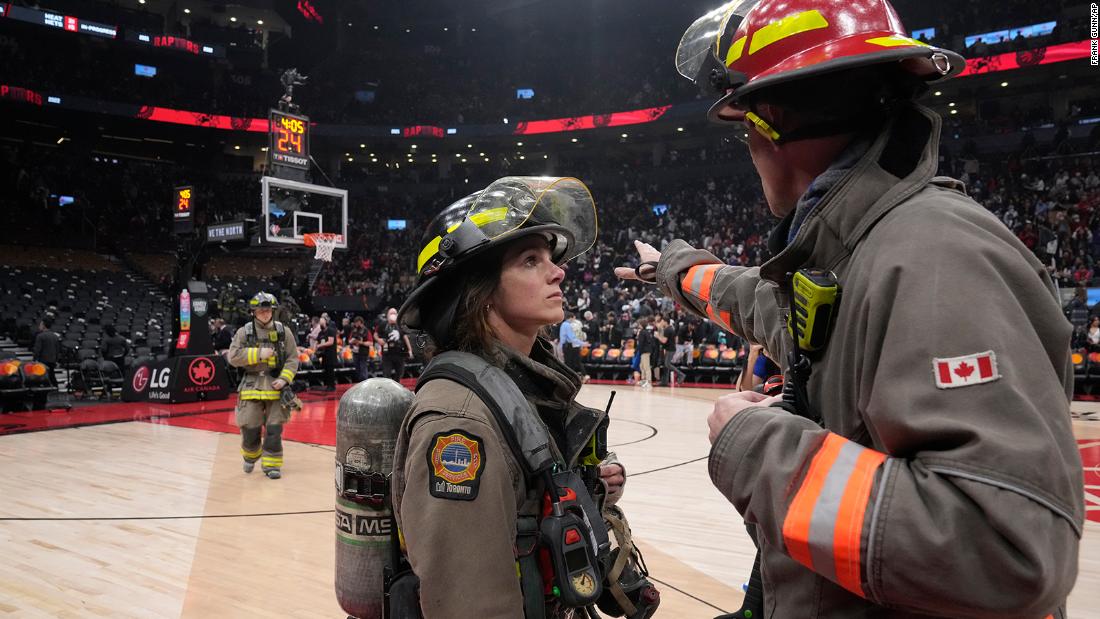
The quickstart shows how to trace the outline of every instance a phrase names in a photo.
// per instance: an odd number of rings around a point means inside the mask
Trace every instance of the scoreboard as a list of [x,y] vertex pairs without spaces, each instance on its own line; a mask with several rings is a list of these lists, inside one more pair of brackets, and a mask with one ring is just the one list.
[[187,234],[193,231],[193,202],[192,198],[193,190],[193,186],[179,186],[174,189],[173,198],[173,208],[174,232],[177,234]]
[[309,170],[309,121],[308,117],[294,115],[271,109],[270,116],[269,143],[269,153],[272,164],[304,170]]

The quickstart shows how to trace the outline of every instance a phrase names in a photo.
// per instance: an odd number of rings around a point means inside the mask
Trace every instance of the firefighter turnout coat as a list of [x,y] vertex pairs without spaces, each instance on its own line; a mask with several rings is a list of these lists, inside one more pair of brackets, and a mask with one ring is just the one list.
[[814,363],[807,391],[825,426],[774,407],[751,407],[735,415],[715,441],[708,461],[711,480],[747,520],[761,548],[767,617],[864,618],[960,617],[1010,619],[1062,618],[1076,575],[1084,512],[1081,462],[1072,431],[1069,404],[1072,395],[1071,332],[1044,266],[996,217],[967,196],[962,183],[936,174],[940,117],[915,104],[888,125],[808,215],[790,243],[761,267],[725,266],[713,255],[676,240],[663,252],[656,272],[659,286],[685,307],[766,348],[784,365],[793,342],[786,329],[788,274],[808,266],[833,271],[843,293],[828,346]]
[[[238,389],[240,400],[280,400],[280,392],[271,386],[275,379],[280,377],[288,384],[292,382],[298,369],[298,351],[293,333],[281,323],[274,320],[266,327],[254,320],[237,330],[227,355],[227,359],[230,364],[243,369],[243,376]],[[275,349],[277,353],[265,360],[260,360],[260,349]],[[250,324],[255,330],[254,341],[248,334]],[[277,376],[272,376],[272,369],[279,369]],[[278,350],[281,345],[282,355]]]

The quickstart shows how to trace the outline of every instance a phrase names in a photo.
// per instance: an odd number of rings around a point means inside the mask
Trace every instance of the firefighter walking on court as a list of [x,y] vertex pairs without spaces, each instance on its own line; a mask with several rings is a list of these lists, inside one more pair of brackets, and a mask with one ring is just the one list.
[[282,435],[283,425],[289,420],[292,412],[301,409],[301,403],[290,388],[298,367],[297,347],[293,333],[280,322],[273,320],[273,313],[279,304],[273,295],[260,291],[248,302],[253,318],[236,332],[228,353],[228,363],[243,370],[243,376],[238,389],[238,403],[236,409],[236,422],[240,429],[244,473],[251,473],[257,460],[261,461],[262,471],[271,479],[280,479],[283,462]]

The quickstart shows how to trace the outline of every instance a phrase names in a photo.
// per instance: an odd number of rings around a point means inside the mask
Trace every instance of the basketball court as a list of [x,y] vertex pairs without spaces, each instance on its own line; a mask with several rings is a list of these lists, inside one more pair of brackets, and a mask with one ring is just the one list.
[[[286,426],[284,477],[279,481],[242,473],[232,400],[171,405],[146,403],[112,404],[63,412],[10,414],[0,417],[0,512],[0,617],[344,617],[334,594],[335,530],[333,521],[335,418],[341,389],[335,394],[305,396],[306,407]],[[617,392],[608,438],[629,472],[623,505],[663,599],[657,616],[681,619],[707,618],[738,609],[755,551],[736,512],[711,485],[705,468],[708,449],[706,418],[714,400],[726,391],[714,389],[642,390],[629,386],[586,385],[578,400],[601,409],[614,388]],[[1087,515],[1078,580],[1068,608],[1073,619],[1100,617],[1100,404],[1075,402],[1074,429],[1085,464]]]

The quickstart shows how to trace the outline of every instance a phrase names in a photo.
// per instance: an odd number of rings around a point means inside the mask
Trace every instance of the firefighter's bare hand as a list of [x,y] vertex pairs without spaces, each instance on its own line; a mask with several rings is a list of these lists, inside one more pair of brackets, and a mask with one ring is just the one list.
[[[634,243],[639,255],[640,262],[659,262],[661,254],[657,249],[647,243],[635,239]],[[615,268],[615,275],[620,278],[626,280],[640,280],[633,267],[622,266]],[[647,273],[648,267],[641,272]]]
[[271,385],[273,390],[277,391],[281,390],[285,387],[287,383],[282,379],[275,379]]
[[754,407],[766,407],[781,401],[781,396],[775,396],[769,397],[754,391],[742,391],[720,397],[715,403],[714,408],[707,421],[709,428],[709,440],[713,444],[727,424],[738,414],[746,409]]
[[599,472],[601,481],[606,485],[609,498],[616,497],[622,493],[625,482],[625,470],[620,464],[612,463],[599,465]]
[[264,347],[259,349],[259,360],[266,360],[272,357],[275,353],[274,349]]

